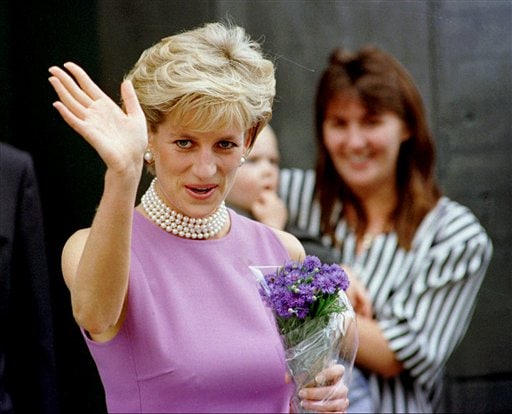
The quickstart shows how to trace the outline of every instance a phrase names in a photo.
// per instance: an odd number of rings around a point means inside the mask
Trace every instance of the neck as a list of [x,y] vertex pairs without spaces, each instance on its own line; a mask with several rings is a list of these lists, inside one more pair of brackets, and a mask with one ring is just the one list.
[[[365,213],[367,220],[367,226],[365,230],[366,234],[376,235],[391,230],[393,226],[392,223],[392,215],[396,207],[396,194],[390,195],[390,191],[385,193],[377,193],[363,198],[359,198],[362,207]],[[348,205],[346,211],[346,215],[348,222],[353,224],[357,223],[355,208],[351,205]]]

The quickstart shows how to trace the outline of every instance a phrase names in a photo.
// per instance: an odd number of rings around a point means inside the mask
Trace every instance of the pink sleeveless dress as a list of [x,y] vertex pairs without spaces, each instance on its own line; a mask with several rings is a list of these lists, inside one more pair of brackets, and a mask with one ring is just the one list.
[[249,270],[249,265],[280,265],[288,259],[287,251],[271,230],[264,225],[241,216],[230,210],[232,226],[227,236],[214,240],[188,240],[168,234],[136,211],[133,223],[131,266],[126,319],[121,330],[115,338],[105,343],[98,343],[84,337],[98,368],[105,390],[109,412],[139,413],[178,412],[237,412],[288,412],[293,385],[285,383],[286,365],[282,346],[270,311],[261,301],[256,280]]

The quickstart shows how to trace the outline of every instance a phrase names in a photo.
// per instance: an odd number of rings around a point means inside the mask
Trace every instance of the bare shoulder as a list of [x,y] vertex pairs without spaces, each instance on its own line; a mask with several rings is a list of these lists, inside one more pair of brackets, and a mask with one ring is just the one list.
[[304,248],[298,239],[293,235],[285,231],[274,228],[271,228],[283,244],[287,251],[291,259],[296,261],[300,261],[304,259],[306,254]]
[[90,228],[86,228],[77,231],[69,238],[65,244],[62,252],[61,263],[63,274],[68,289],[74,278],[81,257],[90,232]]

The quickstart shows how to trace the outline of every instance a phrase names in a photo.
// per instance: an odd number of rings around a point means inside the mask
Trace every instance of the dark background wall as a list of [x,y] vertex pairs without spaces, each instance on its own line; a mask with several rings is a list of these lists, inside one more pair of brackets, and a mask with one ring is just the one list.
[[392,53],[406,66],[417,81],[426,102],[438,149],[438,175],[445,194],[472,208],[494,240],[495,253],[480,294],[472,324],[462,344],[455,352],[448,365],[445,410],[453,412],[503,412],[512,410],[512,360],[509,349],[512,344],[511,270],[512,221],[510,211],[512,201],[512,2],[508,0],[372,1],[182,0],[10,1],[0,0],[0,139],[30,152],[34,158],[39,179],[45,216],[57,338],[57,354],[63,412],[104,412],[103,395],[94,366],[71,316],[69,297],[60,273],[60,252],[64,242],[74,230],[89,225],[101,193],[104,168],[99,158],[58,116],[50,103],[56,98],[47,81],[49,66],[73,60],[84,66],[101,87],[117,100],[120,80],[144,49],[164,36],[229,16],[253,36],[262,40],[265,52],[276,59],[278,94],[272,123],[280,139],[284,166],[312,167],[314,160],[312,105],[316,83],[330,51],[337,45],[354,49],[371,42]]

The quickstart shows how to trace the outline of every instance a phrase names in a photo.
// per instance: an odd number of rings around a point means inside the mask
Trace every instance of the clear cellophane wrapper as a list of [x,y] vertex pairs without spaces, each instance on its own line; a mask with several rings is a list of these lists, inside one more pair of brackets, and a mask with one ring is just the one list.
[[[320,317],[316,317],[306,321],[294,329],[281,336],[285,352],[285,356],[288,368],[295,384],[295,392],[291,401],[290,408],[292,413],[307,413],[301,405],[301,401],[297,394],[302,388],[307,387],[329,386],[333,390],[319,403],[321,404],[332,399],[337,387],[349,386],[358,345],[358,336],[355,313],[349,300],[344,291],[338,291],[338,298],[341,311]],[[280,266],[249,266],[260,285],[264,295],[269,295],[269,289],[266,283],[264,275],[275,272]],[[343,365],[344,369],[342,377],[335,381],[325,384],[321,384],[316,381],[317,376],[326,369],[337,365]]]
[[[301,388],[311,386],[332,386],[334,391],[337,386],[349,386],[355,357],[358,345],[358,338],[355,314],[351,305],[344,292],[340,292],[340,299],[345,307],[344,311],[319,318],[312,319],[293,331],[282,337],[285,348],[286,361],[296,387],[296,391],[291,402],[291,411],[295,413],[306,413],[302,407],[298,395]],[[340,381],[334,384],[319,384],[315,379],[320,372],[337,364],[344,365],[344,374]],[[325,400],[330,399],[328,395]]]

